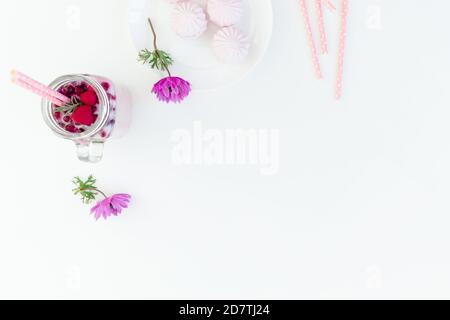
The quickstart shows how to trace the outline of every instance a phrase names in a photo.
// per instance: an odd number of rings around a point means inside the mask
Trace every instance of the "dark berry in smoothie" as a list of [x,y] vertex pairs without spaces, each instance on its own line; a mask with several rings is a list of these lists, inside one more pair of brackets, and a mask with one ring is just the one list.
[[59,92],[71,99],[72,102],[62,107],[53,106],[53,116],[55,120],[61,128],[71,133],[82,133],[88,130],[96,121],[98,117],[99,102],[98,97],[94,89],[86,83],[82,82],[73,82],[63,86],[58,89]]

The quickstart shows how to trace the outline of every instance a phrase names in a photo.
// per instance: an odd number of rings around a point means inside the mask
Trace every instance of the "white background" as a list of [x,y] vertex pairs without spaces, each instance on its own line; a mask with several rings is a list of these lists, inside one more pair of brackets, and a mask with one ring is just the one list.
[[[10,0],[1,2],[1,127],[0,298],[404,298],[450,298],[449,252],[450,234],[450,149],[448,145],[450,110],[449,100],[450,44],[448,40],[450,3],[444,0],[350,0],[348,51],[343,102],[335,103],[332,97],[334,53],[324,60],[325,81],[314,81],[297,0],[274,0],[274,34],[264,61],[240,83],[218,91],[193,93],[183,105],[159,105],[149,91],[158,75],[136,63],[136,53],[129,36],[126,0]],[[78,162],[72,143],[55,138],[41,120],[39,99],[9,83],[9,70],[15,67],[46,83],[65,73],[86,72],[104,75],[128,87],[134,98],[133,124],[126,138],[108,142],[103,163],[94,166]],[[173,130],[191,127],[197,119],[207,128],[267,128],[280,130],[280,170],[276,176],[263,176],[255,166],[176,167],[171,160]],[[89,209],[70,193],[72,176],[94,174],[107,192],[129,192],[134,196],[132,206],[119,218],[96,222],[88,215]],[[80,29],[69,27],[68,18],[75,8],[80,10]],[[372,25],[373,14],[380,9],[381,26]],[[326,14],[329,28],[336,18]]]

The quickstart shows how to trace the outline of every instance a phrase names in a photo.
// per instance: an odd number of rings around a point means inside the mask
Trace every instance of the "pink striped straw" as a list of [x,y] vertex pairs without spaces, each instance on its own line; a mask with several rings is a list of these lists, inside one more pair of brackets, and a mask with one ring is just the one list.
[[317,18],[318,28],[320,40],[321,53],[323,54],[327,54],[328,52],[327,36],[326,35],[324,19],[323,8],[323,2],[329,11],[334,11],[336,8],[331,2],[330,0],[315,0],[316,18]]
[[45,85],[35,80],[16,70],[11,70],[11,77],[13,82],[46,99],[58,105],[58,104],[53,101],[58,100],[60,104],[63,104],[71,102],[69,98]]
[[331,1],[332,0],[323,0],[325,4],[328,9],[328,10],[333,11],[337,10],[336,9],[336,8]]
[[339,38],[338,49],[337,70],[335,92],[335,97],[338,101],[342,96],[342,91],[344,68],[345,46],[346,31],[348,11],[348,0],[341,0],[340,3],[341,4],[340,9],[340,21]]
[[313,37],[310,20],[309,14],[307,9],[305,0],[300,0],[300,7],[304,22],[305,32],[306,30],[307,41],[310,49],[312,60],[312,62],[316,78],[320,79],[322,78],[322,74],[318,56],[316,48]]
[[327,37],[325,31],[324,19],[323,14],[322,4],[322,0],[315,0],[315,6],[319,32],[320,40],[321,53],[324,54],[328,54]]
[[31,92],[36,94],[49,101],[58,106],[62,106],[66,104],[58,99],[52,96],[51,96],[27,83],[19,79],[16,79],[12,81],[19,86]]

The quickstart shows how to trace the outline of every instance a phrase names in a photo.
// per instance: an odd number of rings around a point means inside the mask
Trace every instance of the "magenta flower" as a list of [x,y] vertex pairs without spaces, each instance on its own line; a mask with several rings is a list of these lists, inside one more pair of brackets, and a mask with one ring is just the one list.
[[112,196],[98,202],[91,210],[91,214],[94,214],[95,219],[97,220],[103,217],[105,220],[111,216],[117,216],[122,213],[123,209],[127,208],[131,198],[131,196],[127,194],[116,194]]
[[172,102],[178,103],[185,99],[191,91],[191,86],[189,82],[179,77],[172,76],[169,67],[173,64],[173,60],[169,54],[162,50],[158,49],[157,44],[157,36],[150,17],[148,20],[153,36],[153,44],[154,50],[152,51],[146,49],[140,50],[138,61],[140,61],[144,64],[148,64],[151,68],[166,72],[168,76],[160,80],[153,86],[152,93],[156,94],[158,100],[163,101],[167,103]]
[[91,175],[85,180],[80,179],[82,178],[76,177],[74,178],[73,183],[77,186],[73,189],[74,195],[80,195],[83,203],[88,204],[95,200],[98,196],[102,196],[104,199],[98,202],[91,210],[91,212],[98,221],[102,216],[105,220],[111,216],[117,216],[122,213],[123,209],[128,208],[128,205],[131,199],[131,196],[127,194],[116,194],[109,197],[106,194],[96,187],[96,179]]
[[181,102],[184,98],[188,96],[191,90],[190,83],[181,78],[177,77],[173,77],[169,76],[169,77],[164,78],[157,82],[154,86],[152,92],[156,94],[157,98],[161,101],[168,102],[166,103],[173,102],[177,102],[175,103]]

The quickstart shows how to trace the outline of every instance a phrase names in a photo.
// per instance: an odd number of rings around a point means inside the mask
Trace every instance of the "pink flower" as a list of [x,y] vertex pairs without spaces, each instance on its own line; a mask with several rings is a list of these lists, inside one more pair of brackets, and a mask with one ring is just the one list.
[[190,83],[181,78],[169,76],[169,77],[164,78],[157,82],[154,86],[152,92],[156,94],[157,98],[161,101],[168,102],[166,103],[173,102],[180,102],[189,95],[190,91],[191,91],[191,87]]
[[121,213],[123,209],[127,208],[131,198],[131,196],[127,194],[116,194],[103,200],[98,202],[91,210],[91,214],[94,214],[96,221],[102,217],[106,220],[106,219],[112,215],[117,216]]

